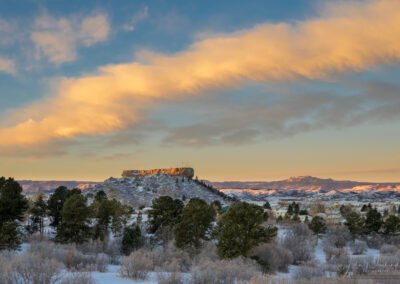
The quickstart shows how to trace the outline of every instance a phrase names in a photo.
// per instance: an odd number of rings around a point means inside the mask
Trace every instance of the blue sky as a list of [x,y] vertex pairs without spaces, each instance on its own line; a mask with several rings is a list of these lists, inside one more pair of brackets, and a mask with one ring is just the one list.
[[271,180],[297,175],[313,175],[327,177],[376,181],[399,181],[400,146],[396,142],[400,137],[399,58],[400,32],[396,24],[398,2],[387,0],[377,4],[372,1],[299,1],[295,0],[261,1],[39,1],[0,1],[0,143],[0,175],[37,179],[82,179],[102,180],[127,168],[174,167],[184,165],[194,166],[200,178],[219,180]]

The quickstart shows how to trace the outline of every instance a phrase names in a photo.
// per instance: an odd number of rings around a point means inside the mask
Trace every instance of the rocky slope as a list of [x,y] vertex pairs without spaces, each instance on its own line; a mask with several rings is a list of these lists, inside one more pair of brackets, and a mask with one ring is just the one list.
[[217,200],[225,204],[231,202],[232,198],[225,195],[225,194],[194,180],[183,177],[178,177],[169,175],[159,174],[157,175],[146,175],[133,178],[110,178],[105,181],[83,191],[87,196],[94,195],[101,190],[105,191],[109,198],[115,198],[126,204],[136,207],[142,206],[149,206],[152,202],[153,199],[163,195],[167,195],[174,198],[185,199],[189,199],[197,197],[210,202]]

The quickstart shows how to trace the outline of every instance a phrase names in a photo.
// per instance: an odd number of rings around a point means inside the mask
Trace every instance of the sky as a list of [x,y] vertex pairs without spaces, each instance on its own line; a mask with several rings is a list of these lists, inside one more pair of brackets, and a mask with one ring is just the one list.
[[182,1],[164,0],[138,1],[16,0],[0,2],[0,176],[11,176],[17,179],[101,181],[111,176],[119,177],[123,169],[143,169],[191,166],[199,178],[217,181],[230,180],[276,180],[295,176],[310,175],[325,178],[380,182],[400,182],[400,31],[400,1],[344,1],[280,0],[258,1],[223,0],[219,1]]

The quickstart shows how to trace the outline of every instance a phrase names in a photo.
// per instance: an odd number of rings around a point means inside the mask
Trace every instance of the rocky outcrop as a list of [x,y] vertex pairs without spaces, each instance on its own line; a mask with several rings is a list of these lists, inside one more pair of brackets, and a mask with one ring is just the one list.
[[127,178],[139,177],[151,175],[161,175],[180,176],[192,179],[194,175],[194,169],[192,168],[184,167],[186,168],[181,168],[161,169],[139,170],[124,170],[122,174],[122,177]]

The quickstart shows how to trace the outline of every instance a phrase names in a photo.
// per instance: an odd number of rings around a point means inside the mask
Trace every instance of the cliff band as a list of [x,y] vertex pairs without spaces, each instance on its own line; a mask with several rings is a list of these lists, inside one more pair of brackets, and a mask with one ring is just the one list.
[[139,177],[143,176],[154,175],[163,175],[180,176],[185,177],[190,179],[193,178],[194,174],[194,169],[192,168],[173,168],[169,169],[161,169],[139,170],[124,170],[122,173],[122,177],[127,178]]

